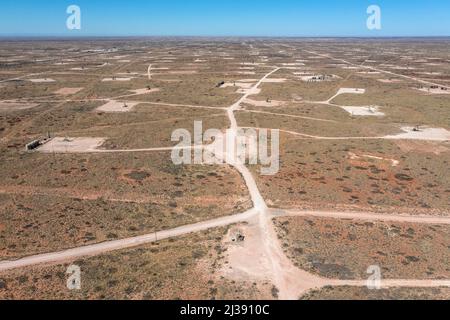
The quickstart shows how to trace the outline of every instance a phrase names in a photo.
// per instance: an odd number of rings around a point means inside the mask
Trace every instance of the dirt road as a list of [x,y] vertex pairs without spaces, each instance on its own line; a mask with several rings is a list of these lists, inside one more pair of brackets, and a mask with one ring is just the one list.
[[[330,137],[311,135],[293,131],[289,130],[285,130],[279,129],[280,132],[292,135],[301,137],[305,139],[326,140],[393,140],[411,140],[424,141],[445,142],[450,141],[450,132],[444,129],[437,129],[433,128],[425,129],[419,132],[413,132],[411,127],[411,129],[409,132],[405,132],[394,135],[383,136],[361,137],[356,136],[352,137],[347,136],[337,137]],[[245,127],[245,128],[258,130],[262,129],[266,129],[270,130],[270,128]]]
[[410,215],[399,215],[381,214],[365,212],[351,212],[329,211],[315,211],[283,210],[271,209],[270,214],[274,217],[290,216],[315,217],[323,218],[346,219],[358,220],[375,221],[402,222],[410,223],[433,224],[450,224],[450,212],[448,216],[432,216],[416,215],[418,216]]
[[[31,265],[60,263],[88,256],[98,255],[120,249],[131,248],[161,240],[219,227],[250,221],[254,237],[249,237],[244,246],[236,251],[237,261],[251,261],[244,269],[250,276],[263,272],[278,290],[280,299],[297,299],[304,293],[312,289],[317,289],[327,286],[367,286],[366,280],[348,280],[325,279],[309,273],[294,266],[293,262],[285,255],[272,221],[273,216],[306,216],[329,217],[344,219],[356,219],[407,222],[438,224],[450,224],[450,217],[414,216],[345,212],[298,211],[294,210],[281,212],[267,207],[266,203],[259,190],[255,180],[248,168],[228,154],[217,155],[225,160],[241,174],[250,193],[253,204],[253,208],[244,213],[180,227],[173,229],[131,238],[107,242],[51,253],[32,256],[14,261],[6,261],[0,262],[0,272],[12,269],[26,267]],[[234,141],[239,128],[234,113],[241,108],[241,103],[251,95],[259,93],[259,85],[271,75],[281,68],[276,68],[267,74],[252,87],[235,103],[226,109],[231,124],[228,137]],[[383,280],[382,287],[433,287],[450,286],[450,280]],[[168,151],[174,148],[152,148],[133,151]],[[130,150],[96,150],[100,153],[113,152],[130,152]],[[262,266],[255,262],[259,257],[263,257],[267,263]],[[356,139],[351,137],[329,138],[330,139]],[[318,138],[322,137],[316,137],[294,133],[303,137]],[[363,139],[380,139],[378,138],[359,138]],[[254,246],[245,246],[251,242]]]
[[420,78],[409,76],[404,75],[380,69],[376,67],[373,67],[361,64],[356,64],[348,61],[344,59],[336,58],[333,57],[329,55],[321,54],[315,52],[304,50],[305,52],[318,56],[325,57],[332,60],[337,61],[339,61],[352,66],[366,69],[371,70],[382,73],[388,74],[394,76],[399,77],[429,85],[443,87],[449,89],[450,89],[450,86],[440,84],[428,81]]
[[36,255],[13,261],[4,261],[0,262],[0,272],[8,270],[41,264],[50,264],[60,263],[88,256],[97,255],[117,250],[135,247],[166,239],[206,230],[213,228],[226,226],[244,221],[246,221],[258,213],[254,208],[241,214],[219,218],[212,220],[184,226],[168,230],[131,238],[112,241],[86,246],[71,249],[58,252]]

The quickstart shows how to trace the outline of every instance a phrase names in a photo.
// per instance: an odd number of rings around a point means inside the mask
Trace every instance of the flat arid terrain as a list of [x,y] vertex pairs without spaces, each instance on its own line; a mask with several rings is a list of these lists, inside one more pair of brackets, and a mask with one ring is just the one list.
[[[183,38],[113,38],[80,40],[0,40],[0,300],[26,299],[249,300],[419,299],[450,300],[450,42],[448,38],[407,39]],[[266,164],[235,161],[229,150],[216,152],[221,142],[228,143],[244,129],[260,136],[269,129],[271,133],[269,141],[273,146],[279,132],[279,169],[265,175]],[[199,152],[212,152],[216,163],[175,163],[172,155],[183,153],[195,159]],[[195,140],[199,122],[203,131],[227,133],[225,140],[213,139]],[[192,134],[192,143],[181,147],[175,133],[180,131]]]

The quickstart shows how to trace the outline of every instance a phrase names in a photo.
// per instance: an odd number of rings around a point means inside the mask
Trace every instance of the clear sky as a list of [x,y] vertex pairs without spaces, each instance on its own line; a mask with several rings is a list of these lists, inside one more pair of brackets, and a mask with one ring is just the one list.
[[[165,36],[169,35],[190,36],[450,36],[450,0],[270,0],[78,0],[0,0],[0,35],[47,36],[51,35],[62,36]],[[382,29],[369,31],[366,26],[367,7],[373,4],[380,6],[382,14]],[[66,10],[71,3],[81,7],[81,30],[67,30],[66,25],[67,15]]]

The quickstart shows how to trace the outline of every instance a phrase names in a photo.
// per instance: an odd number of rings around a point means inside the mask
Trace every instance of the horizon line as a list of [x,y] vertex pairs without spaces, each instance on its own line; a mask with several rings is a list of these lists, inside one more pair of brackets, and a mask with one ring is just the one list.
[[271,35],[264,36],[260,35],[72,35],[32,35],[34,34],[26,35],[23,34],[19,35],[8,34],[4,35],[0,34],[0,39],[57,39],[68,40],[73,39],[106,38],[104,39],[144,38],[251,38],[256,39],[261,38],[284,39],[288,38],[293,39],[428,39],[450,38],[450,35],[392,35],[390,36],[386,35],[374,36],[352,35],[326,36],[320,35],[316,36],[310,35],[306,36],[282,35],[271,36]]

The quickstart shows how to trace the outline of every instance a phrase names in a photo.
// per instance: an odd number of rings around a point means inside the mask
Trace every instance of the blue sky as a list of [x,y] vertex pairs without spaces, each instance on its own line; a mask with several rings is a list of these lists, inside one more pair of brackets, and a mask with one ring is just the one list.
[[[47,36],[165,36],[169,35],[194,36],[450,36],[450,1],[444,0],[277,0],[105,0],[0,0],[0,35]],[[367,30],[367,7],[372,4],[380,5],[382,12],[382,29],[374,31]],[[65,9],[72,4],[78,5],[81,9],[81,30],[68,31],[66,27],[67,14]]]

